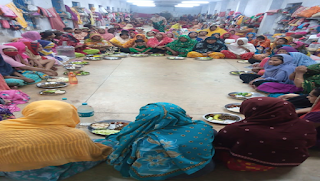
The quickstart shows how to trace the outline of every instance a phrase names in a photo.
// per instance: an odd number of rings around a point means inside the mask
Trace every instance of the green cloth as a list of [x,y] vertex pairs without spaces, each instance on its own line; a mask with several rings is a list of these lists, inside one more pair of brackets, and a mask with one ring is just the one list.
[[162,24],[164,23],[163,20],[158,22],[153,22],[153,24],[154,28],[160,31],[161,32],[165,32],[165,25]]
[[303,88],[304,93],[308,94],[309,93],[315,88],[318,87],[320,87],[320,64],[315,64],[313,65],[307,66],[308,70],[304,75],[304,81],[302,86]]
[[75,57],[77,58],[81,57],[85,57],[85,55],[84,54],[75,52]]
[[[180,36],[179,36],[178,40],[174,40],[174,41],[166,45],[166,47],[168,47],[177,52],[179,52],[179,56],[184,57],[186,57],[189,52],[191,52],[194,47],[197,43],[197,41],[196,40],[192,40],[188,35],[182,35]],[[181,43],[180,38],[183,38],[182,37],[187,39],[187,41],[186,42],[182,42]],[[167,51],[167,54],[172,55],[172,53],[171,51]],[[181,53],[183,54],[180,54]]]
[[142,50],[144,51],[139,51],[133,48],[129,48],[130,50],[130,52],[137,53],[143,53],[147,51],[148,50],[152,49],[153,48],[148,48],[147,47],[143,45],[144,46],[136,46],[136,48],[140,49],[145,48],[147,49]]
[[91,54],[99,54],[100,52],[100,50],[96,49],[87,49],[83,50],[84,53]]

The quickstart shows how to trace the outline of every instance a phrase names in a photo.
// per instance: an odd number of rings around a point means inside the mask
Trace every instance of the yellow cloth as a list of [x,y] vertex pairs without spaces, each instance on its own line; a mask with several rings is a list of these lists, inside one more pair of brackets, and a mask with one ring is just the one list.
[[135,43],[135,41],[138,39],[135,37],[139,36],[142,36],[144,41],[145,41],[147,44],[148,40],[145,35],[141,34],[138,34],[134,37],[136,38],[131,39],[127,42],[123,44],[123,47],[126,48],[132,47]]
[[[85,41],[84,45],[91,46],[103,47],[112,46],[112,44],[108,41],[103,39],[103,37],[99,34],[95,33],[95,34],[90,35],[90,38],[86,40]],[[100,38],[100,40],[98,41],[94,41],[91,39],[95,36],[101,37]]]
[[49,166],[57,166],[72,162],[89,161],[97,161],[105,159],[109,155],[113,148],[98,143],[94,143],[85,132],[74,128],[80,121],[75,107],[67,103],[60,101],[46,100],[34,102],[25,107],[22,112],[24,117],[16,119],[5,120],[0,122],[0,133],[1,137],[0,142],[0,171],[6,172],[27,170],[38,169]]
[[135,27],[131,24],[127,24],[126,26],[121,29],[129,30],[127,29],[133,29]]
[[219,27],[217,27],[216,30],[212,31],[211,32],[210,28],[203,30],[208,32],[208,35],[206,36],[210,36],[215,33],[220,33],[220,35],[222,35],[226,33],[227,33],[227,31],[223,29],[222,29]]
[[91,10],[90,12],[90,19],[91,25],[95,25],[95,18],[93,18],[93,14]]
[[11,3],[4,5],[6,6],[11,10],[17,15],[17,18],[16,19],[19,24],[20,22],[20,25],[24,28],[26,28],[28,25],[23,16],[22,10],[17,8],[14,4],[14,3],[11,2]]
[[244,16],[240,15],[242,16],[239,16],[236,22],[236,24],[240,26],[241,25],[244,18]]
[[72,7],[69,8],[77,15],[78,21],[78,22],[76,23],[81,24],[83,23],[81,19],[80,15],[76,9]]
[[182,25],[181,27],[180,23],[175,23],[177,24],[172,25],[170,29],[175,29],[179,30],[182,29]]
[[129,41],[129,39],[125,40],[118,36],[115,37],[110,40],[111,43],[115,45],[120,46],[122,47],[125,43]]
[[[222,53],[218,52],[214,52],[207,55],[210,57],[216,59],[220,59],[225,58],[225,55]],[[202,54],[195,51],[192,51],[188,53],[187,56],[187,57],[191,58],[204,57],[208,57],[203,55]]]

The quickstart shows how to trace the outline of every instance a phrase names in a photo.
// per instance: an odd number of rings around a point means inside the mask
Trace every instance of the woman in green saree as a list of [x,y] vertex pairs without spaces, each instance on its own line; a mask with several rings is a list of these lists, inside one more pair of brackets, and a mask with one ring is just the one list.
[[178,40],[174,40],[174,41],[166,45],[167,53],[167,54],[172,55],[178,56],[181,57],[187,57],[187,54],[192,51],[192,50],[197,42],[196,40],[192,40],[188,35],[182,35],[180,36],[179,36]]
[[159,30],[161,32],[165,32],[165,27],[167,23],[167,22],[166,18],[159,15],[160,14],[155,14],[155,16],[151,18],[151,20],[155,29]]

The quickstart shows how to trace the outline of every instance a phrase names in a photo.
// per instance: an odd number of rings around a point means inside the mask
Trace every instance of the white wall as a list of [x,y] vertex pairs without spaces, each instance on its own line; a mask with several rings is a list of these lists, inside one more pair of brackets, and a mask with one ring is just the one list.
[[102,5],[105,9],[108,5],[112,10],[112,7],[114,7],[116,12],[118,7],[119,8],[125,9],[129,12],[130,12],[130,4],[127,3],[123,1],[117,0],[63,0],[65,5],[72,7],[72,1],[77,2],[79,2],[81,7],[89,8],[89,4],[93,4],[96,9],[99,8],[99,5]]
[[151,14],[164,12],[166,11],[172,13],[172,15],[176,17],[176,16],[180,16],[186,14],[190,14],[194,15],[195,14],[199,14],[201,11],[202,7],[185,8],[167,7],[145,7],[131,6],[131,11],[133,12],[140,13]]

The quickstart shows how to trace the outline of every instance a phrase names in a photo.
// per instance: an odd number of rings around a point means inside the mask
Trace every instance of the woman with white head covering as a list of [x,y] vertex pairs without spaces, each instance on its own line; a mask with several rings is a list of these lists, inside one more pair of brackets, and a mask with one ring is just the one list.
[[228,46],[228,50],[224,50],[220,52],[225,55],[225,58],[232,59],[242,59],[247,60],[251,58],[254,54],[256,50],[253,44],[249,43],[247,38],[239,38],[235,43],[232,43]]

